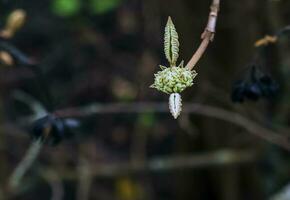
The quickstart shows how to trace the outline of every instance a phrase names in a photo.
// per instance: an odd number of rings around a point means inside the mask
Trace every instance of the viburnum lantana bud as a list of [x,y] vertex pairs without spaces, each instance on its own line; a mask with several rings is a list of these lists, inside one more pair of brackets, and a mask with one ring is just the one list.
[[182,66],[178,67],[172,67],[166,68],[168,67],[162,67],[163,70],[156,73],[154,83],[151,87],[168,94],[175,93],[180,93],[185,89],[193,85],[193,80],[197,74],[195,71],[192,71],[187,68],[185,68]]
[[178,34],[172,21],[170,17],[169,18],[167,24],[165,28],[164,43],[164,51],[167,59],[171,67],[160,66],[161,70],[155,74],[154,84],[151,85],[151,87],[170,95],[169,100],[169,108],[171,113],[175,119],[180,115],[181,109],[182,104],[181,103],[182,99],[179,93],[180,93],[188,87],[193,86],[193,81],[197,74],[195,70],[191,70],[183,66],[183,62],[181,62],[179,66],[176,66],[177,59],[179,56],[179,47]]

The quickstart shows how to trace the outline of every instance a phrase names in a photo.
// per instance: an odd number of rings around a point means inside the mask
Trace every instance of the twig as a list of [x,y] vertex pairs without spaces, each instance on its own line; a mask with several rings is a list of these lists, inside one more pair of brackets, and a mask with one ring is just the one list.
[[288,183],[287,185],[283,187],[280,191],[269,198],[269,200],[285,200],[290,199],[290,184]]
[[91,169],[89,161],[82,157],[81,156],[78,172],[79,170],[78,176],[79,174],[79,185],[77,191],[77,200],[88,200],[90,196],[90,191],[92,182]]
[[45,180],[47,181],[51,188],[51,200],[62,200],[64,196],[64,189],[61,178],[55,171],[51,170],[46,170],[45,172],[41,172],[42,175]]
[[[266,128],[259,124],[251,120],[236,112],[228,111],[224,109],[211,106],[194,103],[189,104],[185,102],[184,107],[184,113],[189,113],[202,115],[226,121],[237,125],[243,128],[254,135],[266,141],[277,145],[281,147],[290,151],[290,144],[287,138],[288,136],[276,132],[270,129]],[[143,103],[123,103],[101,104],[93,104],[88,106],[76,108],[72,108],[56,111],[55,114],[60,117],[84,117],[89,115],[100,114],[132,113],[156,112],[161,113],[168,113],[167,103]]]
[[[254,151],[231,150],[219,150],[212,152],[203,153],[199,153],[195,155],[181,156],[173,156],[154,158],[149,160],[145,162],[140,161],[136,162],[111,163],[103,164],[98,163],[93,166],[92,177],[113,177],[123,175],[134,174],[138,174],[146,172],[156,173],[182,169],[196,169],[208,167],[216,167],[232,165],[238,165],[240,164],[253,162],[257,159],[257,155]],[[61,173],[64,179],[76,179],[77,177],[75,171],[70,171],[66,169],[66,170]]]
[[32,143],[23,159],[21,161],[13,172],[9,180],[9,186],[12,190],[17,188],[19,185],[24,175],[31,166],[36,159],[40,151],[43,144],[41,140],[37,140],[33,142]]
[[34,121],[47,115],[48,113],[45,108],[40,101],[39,101],[27,93],[24,92],[19,90],[17,90],[12,94],[15,99],[22,102],[28,106],[31,110],[33,114],[27,121],[26,119],[26,123],[30,123]]
[[1,51],[5,51],[7,52],[16,60],[17,64],[21,65],[26,66],[34,67],[35,66],[35,62],[24,53],[13,45],[8,42],[1,39],[0,40],[0,49]]
[[213,0],[210,10],[210,12],[208,22],[206,27],[204,31],[201,36],[202,41],[199,47],[190,60],[186,66],[187,68],[192,69],[193,69],[196,64],[200,59],[204,53],[210,42],[213,41],[214,37],[216,24],[217,20],[218,12],[219,12],[220,0]]

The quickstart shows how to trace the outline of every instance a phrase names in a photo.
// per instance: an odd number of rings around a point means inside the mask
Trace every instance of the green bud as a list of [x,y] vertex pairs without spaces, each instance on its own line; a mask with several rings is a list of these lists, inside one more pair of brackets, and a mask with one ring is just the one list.
[[194,70],[192,71],[187,68],[181,67],[183,66],[177,67],[173,66],[175,67],[163,68],[162,69],[162,70],[158,72],[154,75],[155,77],[154,83],[152,87],[157,89],[158,90],[168,94],[175,93],[180,93],[185,89],[193,85],[193,80],[197,74]]

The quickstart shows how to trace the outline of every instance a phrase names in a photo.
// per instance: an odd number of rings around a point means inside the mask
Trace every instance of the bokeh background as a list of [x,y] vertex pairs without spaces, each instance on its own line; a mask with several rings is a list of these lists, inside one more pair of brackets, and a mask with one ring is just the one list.
[[[28,0],[0,0],[0,24],[3,29],[10,13],[17,9],[23,9],[27,15],[24,26],[7,42],[18,49],[37,66],[30,66],[16,61],[8,67],[4,62],[0,67],[0,198],[18,200],[48,199],[79,200],[95,199],[100,200],[237,200],[290,199],[287,185],[290,180],[290,167],[289,150],[264,138],[263,134],[270,130],[287,143],[290,118],[290,81],[290,46],[287,36],[261,49],[254,46],[254,42],[268,34],[274,34],[290,23],[290,0],[221,0],[221,10],[217,25],[217,34],[195,69],[198,73],[194,86],[182,93],[184,104],[191,106],[207,106],[218,109],[203,110],[203,107],[182,113],[178,120],[174,120],[165,106],[169,96],[150,88],[159,64],[167,65],[163,50],[163,32],[168,16],[172,17],[178,31],[181,45],[180,58],[188,61],[200,43],[200,36],[206,26],[211,0]],[[51,112],[63,111],[76,127],[69,138],[65,138],[57,145],[44,145],[37,159],[21,181],[20,187],[13,191],[7,189],[7,183],[11,174],[22,158],[31,143],[31,128],[41,109],[37,105]],[[230,98],[232,86],[235,80],[241,79],[249,64],[257,62],[262,66],[263,71],[275,79],[280,85],[279,93],[275,97],[254,102],[233,103]],[[243,123],[239,125],[239,115],[262,128],[253,130]],[[217,119],[225,113],[236,120],[236,124],[226,119]]]

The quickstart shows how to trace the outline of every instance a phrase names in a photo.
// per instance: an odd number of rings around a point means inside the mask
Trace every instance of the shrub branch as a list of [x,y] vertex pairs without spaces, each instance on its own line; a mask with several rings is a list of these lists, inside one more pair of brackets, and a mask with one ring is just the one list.
[[219,10],[220,2],[220,0],[213,0],[212,4],[210,8],[210,12],[207,25],[204,31],[201,36],[202,41],[199,47],[190,60],[186,66],[188,68],[192,70],[196,64],[200,59],[204,53],[208,46],[211,41],[213,41],[215,33],[216,24]]

